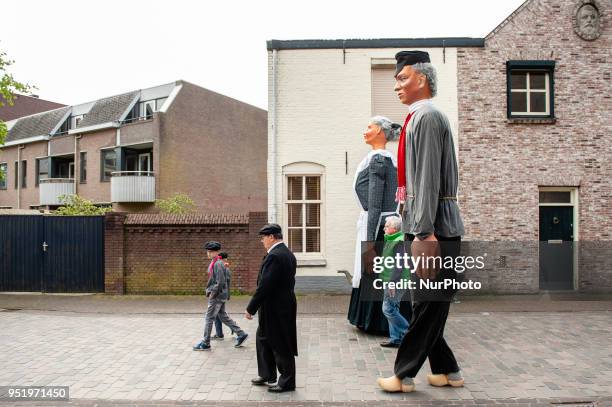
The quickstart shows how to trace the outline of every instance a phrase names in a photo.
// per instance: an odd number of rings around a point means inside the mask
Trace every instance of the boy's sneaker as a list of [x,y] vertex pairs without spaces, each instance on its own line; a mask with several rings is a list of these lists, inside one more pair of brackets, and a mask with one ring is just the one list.
[[211,340],[224,340],[224,336],[219,336],[215,334],[215,336],[214,334],[211,338]]
[[211,350],[211,346],[202,340],[202,341],[195,346],[193,348],[194,351],[209,351]]
[[236,348],[240,347],[245,342],[248,337],[248,335],[249,334],[245,333],[241,336],[238,336],[236,339],[236,344],[233,346]]

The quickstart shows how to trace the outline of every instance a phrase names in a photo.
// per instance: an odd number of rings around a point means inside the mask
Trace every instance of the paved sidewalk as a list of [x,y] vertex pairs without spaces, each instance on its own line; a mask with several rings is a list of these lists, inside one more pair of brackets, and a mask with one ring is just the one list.
[[195,315],[113,314],[53,311],[0,311],[0,385],[70,385],[71,398],[79,400],[190,401],[209,401],[215,405],[248,405],[243,403],[223,404],[232,401],[300,401],[303,406],[321,405],[317,401],[332,402],[385,401],[392,404],[404,401],[411,405],[429,405],[451,401],[470,406],[483,403],[517,404],[517,399],[524,399],[524,405],[546,405],[555,400],[590,401],[612,396],[612,313],[605,311],[514,313],[510,312],[452,313],[447,326],[446,335],[466,376],[466,387],[457,389],[429,387],[425,382],[426,365],[417,378],[417,393],[403,395],[387,394],[375,388],[375,377],[391,375],[395,350],[381,348],[378,344],[382,338],[365,335],[351,327],[341,315],[317,314],[303,315],[298,318],[299,346],[297,392],[278,395],[267,393],[264,388],[251,386],[248,380],[256,375],[254,336],[256,325],[254,321],[245,321],[240,314],[232,315],[252,336],[243,348],[234,349],[228,335],[224,342],[213,342],[212,352],[192,352],[191,347],[201,337],[202,319]]
[[[187,314],[200,315],[206,306],[206,298],[202,296],[119,295],[91,294],[66,294],[16,293],[0,293],[0,309],[61,311],[82,313],[123,314]],[[519,295],[471,296],[459,294],[460,302],[452,305],[451,313],[498,312],[558,312],[581,311],[612,311],[612,294],[588,294],[559,292],[528,295]],[[304,316],[311,315],[346,315],[350,297],[345,295],[306,295],[298,297],[298,313]],[[242,313],[251,296],[234,296],[227,304],[228,312]]]
[[373,406],[384,407],[438,407],[442,406],[463,407],[482,407],[486,406],[503,407],[590,407],[597,406],[606,407],[612,405],[612,397],[593,402],[576,402],[575,400],[525,399],[493,400],[473,400],[449,401],[431,400],[427,401],[419,400],[366,401],[332,402],[304,401],[272,401],[266,402],[244,401],[218,401],[214,402],[204,401],[139,401],[73,400],[69,402],[22,402],[11,404],[18,406],[54,406],[105,407],[109,406],[142,407],[169,407],[180,406],[189,407],[193,406],[214,407],[350,407],[369,407]]

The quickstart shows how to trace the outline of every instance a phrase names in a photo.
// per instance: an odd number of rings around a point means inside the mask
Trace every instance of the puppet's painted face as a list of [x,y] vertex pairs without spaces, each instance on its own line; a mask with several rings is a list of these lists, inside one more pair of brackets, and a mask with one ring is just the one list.
[[383,143],[385,142],[385,136],[383,130],[377,124],[373,123],[369,123],[363,135],[365,143],[371,145]]
[[395,90],[401,103],[403,104],[410,105],[416,101],[424,98],[428,88],[427,81],[424,75],[416,71],[410,66],[405,66],[395,77],[396,81],[394,90]]

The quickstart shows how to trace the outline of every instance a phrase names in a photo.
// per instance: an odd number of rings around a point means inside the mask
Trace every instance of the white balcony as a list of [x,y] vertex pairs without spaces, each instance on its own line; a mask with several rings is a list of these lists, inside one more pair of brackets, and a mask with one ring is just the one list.
[[73,195],[75,192],[74,179],[70,178],[49,178],[39,180],[39,201],[41,206],[54,205],[63,205],[59,198],[63,195]]
[[155,202],[155,177],[153,172],[147,171],[120,171],[118,172],[112,172],[111,181],[111,201],[120,203],[139,202]]

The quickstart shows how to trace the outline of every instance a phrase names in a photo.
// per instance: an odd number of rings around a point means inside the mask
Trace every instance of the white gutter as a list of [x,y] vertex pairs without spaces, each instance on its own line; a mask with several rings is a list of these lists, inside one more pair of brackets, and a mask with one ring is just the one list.
[[36,136],[20,139],[5,142],[4,144],[0,146],[0,148],[18,145],[25,144],[38,141],[45,141],[49,139],[49,135],[42,135],[40,136]]
[[118,122],[108,122],[104,123],[81,128],[72,129],[68,131],[68,134],[86,133],[87,132],[95,131],[107,128],[116,128],[120,127],[120,123]]
[[277,213],[277,201],[279,197],[277,197],[277,176],[276,172],[277,166],[277,121],[277,99],[277,76],[278,62],[277,49],[272,49],[272,85],[271,99],[269,102],[269,122],[268,151],[268,170],[269,184],[270,188],[268,196],[268,216],[269,222],[277,223],[278,214]]

